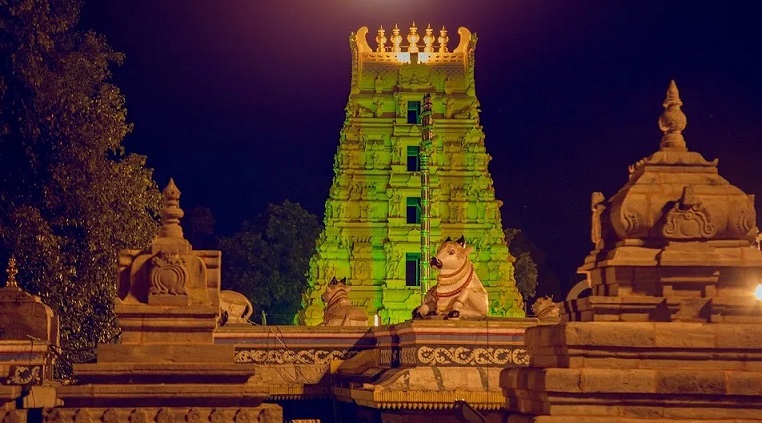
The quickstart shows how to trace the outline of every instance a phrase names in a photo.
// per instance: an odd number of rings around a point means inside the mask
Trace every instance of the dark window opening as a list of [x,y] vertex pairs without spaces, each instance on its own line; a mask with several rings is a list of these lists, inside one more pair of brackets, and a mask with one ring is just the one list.
[[407,101],[407,124],[421,124],[421,101]]
[[406,215],[408,224],[420,224],[421,210],[421,201],[419,197],[408,197],[407,200]]
[[407,171],[419,171],[420,169],[419,150],[419,146],[407,146]]
[[406,253],[406,272],[405,276],[406,280],[406,286],[420,286],[420,254],[416,253]]

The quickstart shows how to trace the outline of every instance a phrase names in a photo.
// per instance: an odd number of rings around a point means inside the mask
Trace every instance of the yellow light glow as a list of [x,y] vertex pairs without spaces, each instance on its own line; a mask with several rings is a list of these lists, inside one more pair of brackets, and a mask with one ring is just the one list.
[[397,61],[401,63],[405,63],[409,64],[411,62],[410,53],[404,52],[398,52],[397,54],[396,52],[396,57]]
[[762,300],[762,284],[759,284],[756,288],[755,292],[755,296],[758,300]]

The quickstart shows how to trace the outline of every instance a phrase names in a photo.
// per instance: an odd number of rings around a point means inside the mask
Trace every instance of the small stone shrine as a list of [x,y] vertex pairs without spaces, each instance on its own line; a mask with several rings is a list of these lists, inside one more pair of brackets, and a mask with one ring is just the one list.
[[215,345],[213,336],[220,314],[220,251],[196,251],[184,237],[179,223],[184,213],[179,206],[180,192],[171,179],[163,192],[164,206],[161,211],[161,227],[158,235],[147,250],[128,250],[120,252],[118,263],[118,297],[115,301],[115,311],[122,329],[121,344],[98,344],[96,363],[74,365],[74,373],[80,384],[59,387],[58,395],[64,402],[64,407],[45,411],[48,422],[80,421],[129,422],[145,422],[200,421],[229,422],[282,421],[282,408],[274,404],[262,404],[269,394],[267,386],[246,383],[255,370],[251,365],[236,363],[234,345]]
[[[12,410],[19,406],[27,408],[57,405],[55,390],[49,387],[53,377],[53,368],[55,361],[54,349],[60,346],[59,329],[59,321],[49,306],[45,305],[39,297],[30,294],[21,289],[15,279],[18,272],[15,257],[10,257],[6,271],[8,276],[5,286],[0,289],[0,366],[0,399],[4,405],[3,409]],[[8,411],[11,420],[21,418],[22,414],[17,411]]]
[[762,254],[753,243],[757,232],[754,199],[718,175],[717,160],[707,161],[699,153],[688,150],[682,134],[687,122],[674,80],[669,86],[659,126],[664,134],[658,151],[630,167],[629,182],[608,200],[600,192],[592,195],[592,240],[595,247],[579,270],[588,274],[593,293],[589,297],[565,301],[560,324],[528,328],[524,340],[531,358],[529,368],[505,369],[501,381],[511,415],[509,422],[584,422],[593,423],[674,421],[759,422],[762,415],[762,308],[753,294],[762,270]]

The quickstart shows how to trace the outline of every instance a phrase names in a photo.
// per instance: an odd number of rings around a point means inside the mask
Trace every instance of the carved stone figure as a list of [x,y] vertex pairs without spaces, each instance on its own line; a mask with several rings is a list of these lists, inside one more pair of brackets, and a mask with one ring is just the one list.
[[552,297],[545,296],[537,299],[531,308],[534,315],[540,320],[551,320],[558,319],[560,315],[560,309],[558,303],[554,303]]
[[595,248],[599,248],[602,238],[601,215],[605,209],[605,198],[602,192],[593,192],[591,200],[591,210],[592,214],[591,221],[591,240],[595,247]]
[[221,290],[219,294],[221,315],[220,322],[221,325],[230,324],[237,324],[248,323],[249,318],[253,312],[253,306],[246,296],[235,291],[229,290]]
[[457,241],[453,241],[448,237],[430,262],[431,266],[438,270],[437,283],[426,293],[423,304],[413,311],[413,318],[444,314],[450,319],[456,319],[462,317],[478,317],[485,316],[488,312],[488,295],[474,269],[473,264],[468,256],[474,249],[466,246],[465,238],[461,236]]
[[346,283],[346,277],[338,281],[334,276],[321,297],[325,304],[323,326],[368,326],[368,318],[365,312],[358,307],[351,304],[348,295],[350,288]]

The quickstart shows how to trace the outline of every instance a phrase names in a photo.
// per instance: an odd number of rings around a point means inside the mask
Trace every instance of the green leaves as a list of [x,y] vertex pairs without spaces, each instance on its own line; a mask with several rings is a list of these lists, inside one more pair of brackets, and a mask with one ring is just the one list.
[[247,296],[255,307],[255,316],[259,316],[261,310],[266,310],[269,324],[291,324],[299,308],[301,297],[307,286],[307,274],[309,266],[309,260],[315,249],[315,241],[322,228],[318,218],[302,208],[299,204],[286,201],[281,205],[270,204],[265,212],[252,221],[244,222],[240,231],[231,236],[220,239],[220,248],[223,252],[223,288],[235,290]]

